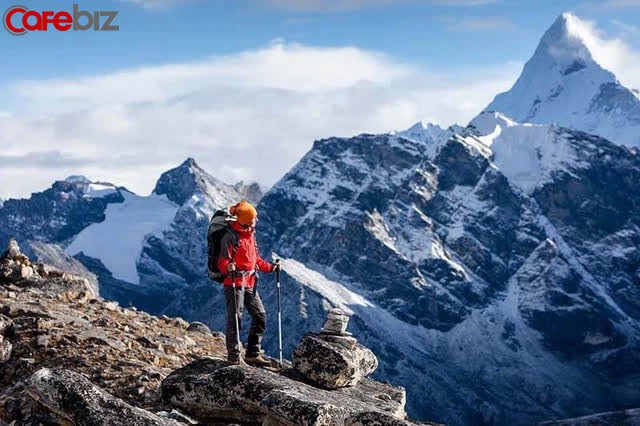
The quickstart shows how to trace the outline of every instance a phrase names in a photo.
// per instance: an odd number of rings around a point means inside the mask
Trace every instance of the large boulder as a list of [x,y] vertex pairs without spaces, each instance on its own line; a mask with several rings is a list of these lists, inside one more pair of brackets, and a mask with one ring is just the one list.
[[88,379],[81,375],[67,370],[59,369],[54,370],[43,368],[34,373],[27,381],[27,393],[34,399],[57,415],[75,424],[88,425],[137,426],[178,426],[182,424],[169,418],[164,418],[145,410],[130,405],[92,384]]
[[293,354],[293,366],[304,377],[315,384],[328,389],[336,389],[357,384],[365,377],[375,371],[378,365],[378,360],[373,352],[359,343],[352,337],[327,334],[307,333],[303,338]]
[[294,379],[297,375],[293,370],[280,374],[254,367],[231,365],[220,359],[204,358],[172,373],[162,382],[162,396],[164,401],[201,421],[221,420],[243,422],[260,422],[264,424],[295,425],[342,425],[349,419],[364,413],[378,413],[381,417],[394,420],[380,425],[409,425],[404,412],[406,396],[404,389],[366,379],[356,386],[332,391],[316,388]]

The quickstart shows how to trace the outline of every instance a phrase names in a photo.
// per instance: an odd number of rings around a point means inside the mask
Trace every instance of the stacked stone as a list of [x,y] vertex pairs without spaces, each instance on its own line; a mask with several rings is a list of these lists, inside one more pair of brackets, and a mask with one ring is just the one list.
[[293,354],[293,368],[307,380],[321,387],[328,389],[336,389],[356,385],[365,377],[373,373],[378,365],[378,360],[372,351],[359,343],[347,330],[349,317],[340,309],[336,308],[331,310],[325,323],[319,333],[307,333],[303,338]]

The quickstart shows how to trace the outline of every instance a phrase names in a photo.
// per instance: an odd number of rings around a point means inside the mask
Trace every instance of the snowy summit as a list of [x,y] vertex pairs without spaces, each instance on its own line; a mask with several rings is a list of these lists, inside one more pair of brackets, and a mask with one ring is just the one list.
[[533,56],[526,64],[520,77],[509,91],[497,95],[484,111],[499,111],[521,123],[557,124],[595,134],[619,144],[640,146],[640,100],[627,88],[621,85],[615,75],[595,60],[590,45],[593,38],[589,25],[570,13],[563,13],[553,24],[543,36]]

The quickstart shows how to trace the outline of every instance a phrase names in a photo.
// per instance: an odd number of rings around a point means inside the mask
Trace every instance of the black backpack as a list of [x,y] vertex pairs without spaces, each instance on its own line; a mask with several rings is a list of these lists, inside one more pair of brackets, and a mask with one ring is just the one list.
[[229,232],[233,237],[234,246],[237,250],[238,242],[238,237],[235,231],[229,226],[229,222],[235,218],[226,210],[217,210],[212,217],[209,224],[207,236],[208,246],[208,275],[212,280],[222,283],[225,277],[225,273],[219,271],[217,263],[220,256],[221,246],[221,242],[224,236]]

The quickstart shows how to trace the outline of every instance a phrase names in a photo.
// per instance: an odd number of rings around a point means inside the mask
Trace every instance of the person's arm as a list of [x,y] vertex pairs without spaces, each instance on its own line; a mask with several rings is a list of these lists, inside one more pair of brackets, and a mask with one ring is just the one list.
[[233,258],[235,249],[234,244],[233,237],[229,231],[223,237],[221,241],[221,248],[220,255],[218,258],[218,268],[221,273],[226,274],[228,271],[229,264],[233,262]]
[[262,258],[261,257],[258,250],[257,244],[254,239],[256,254],[256,266],[258,271],[263,272],[269,273],[274,271],[274,264],[271,263],[267,261]]

